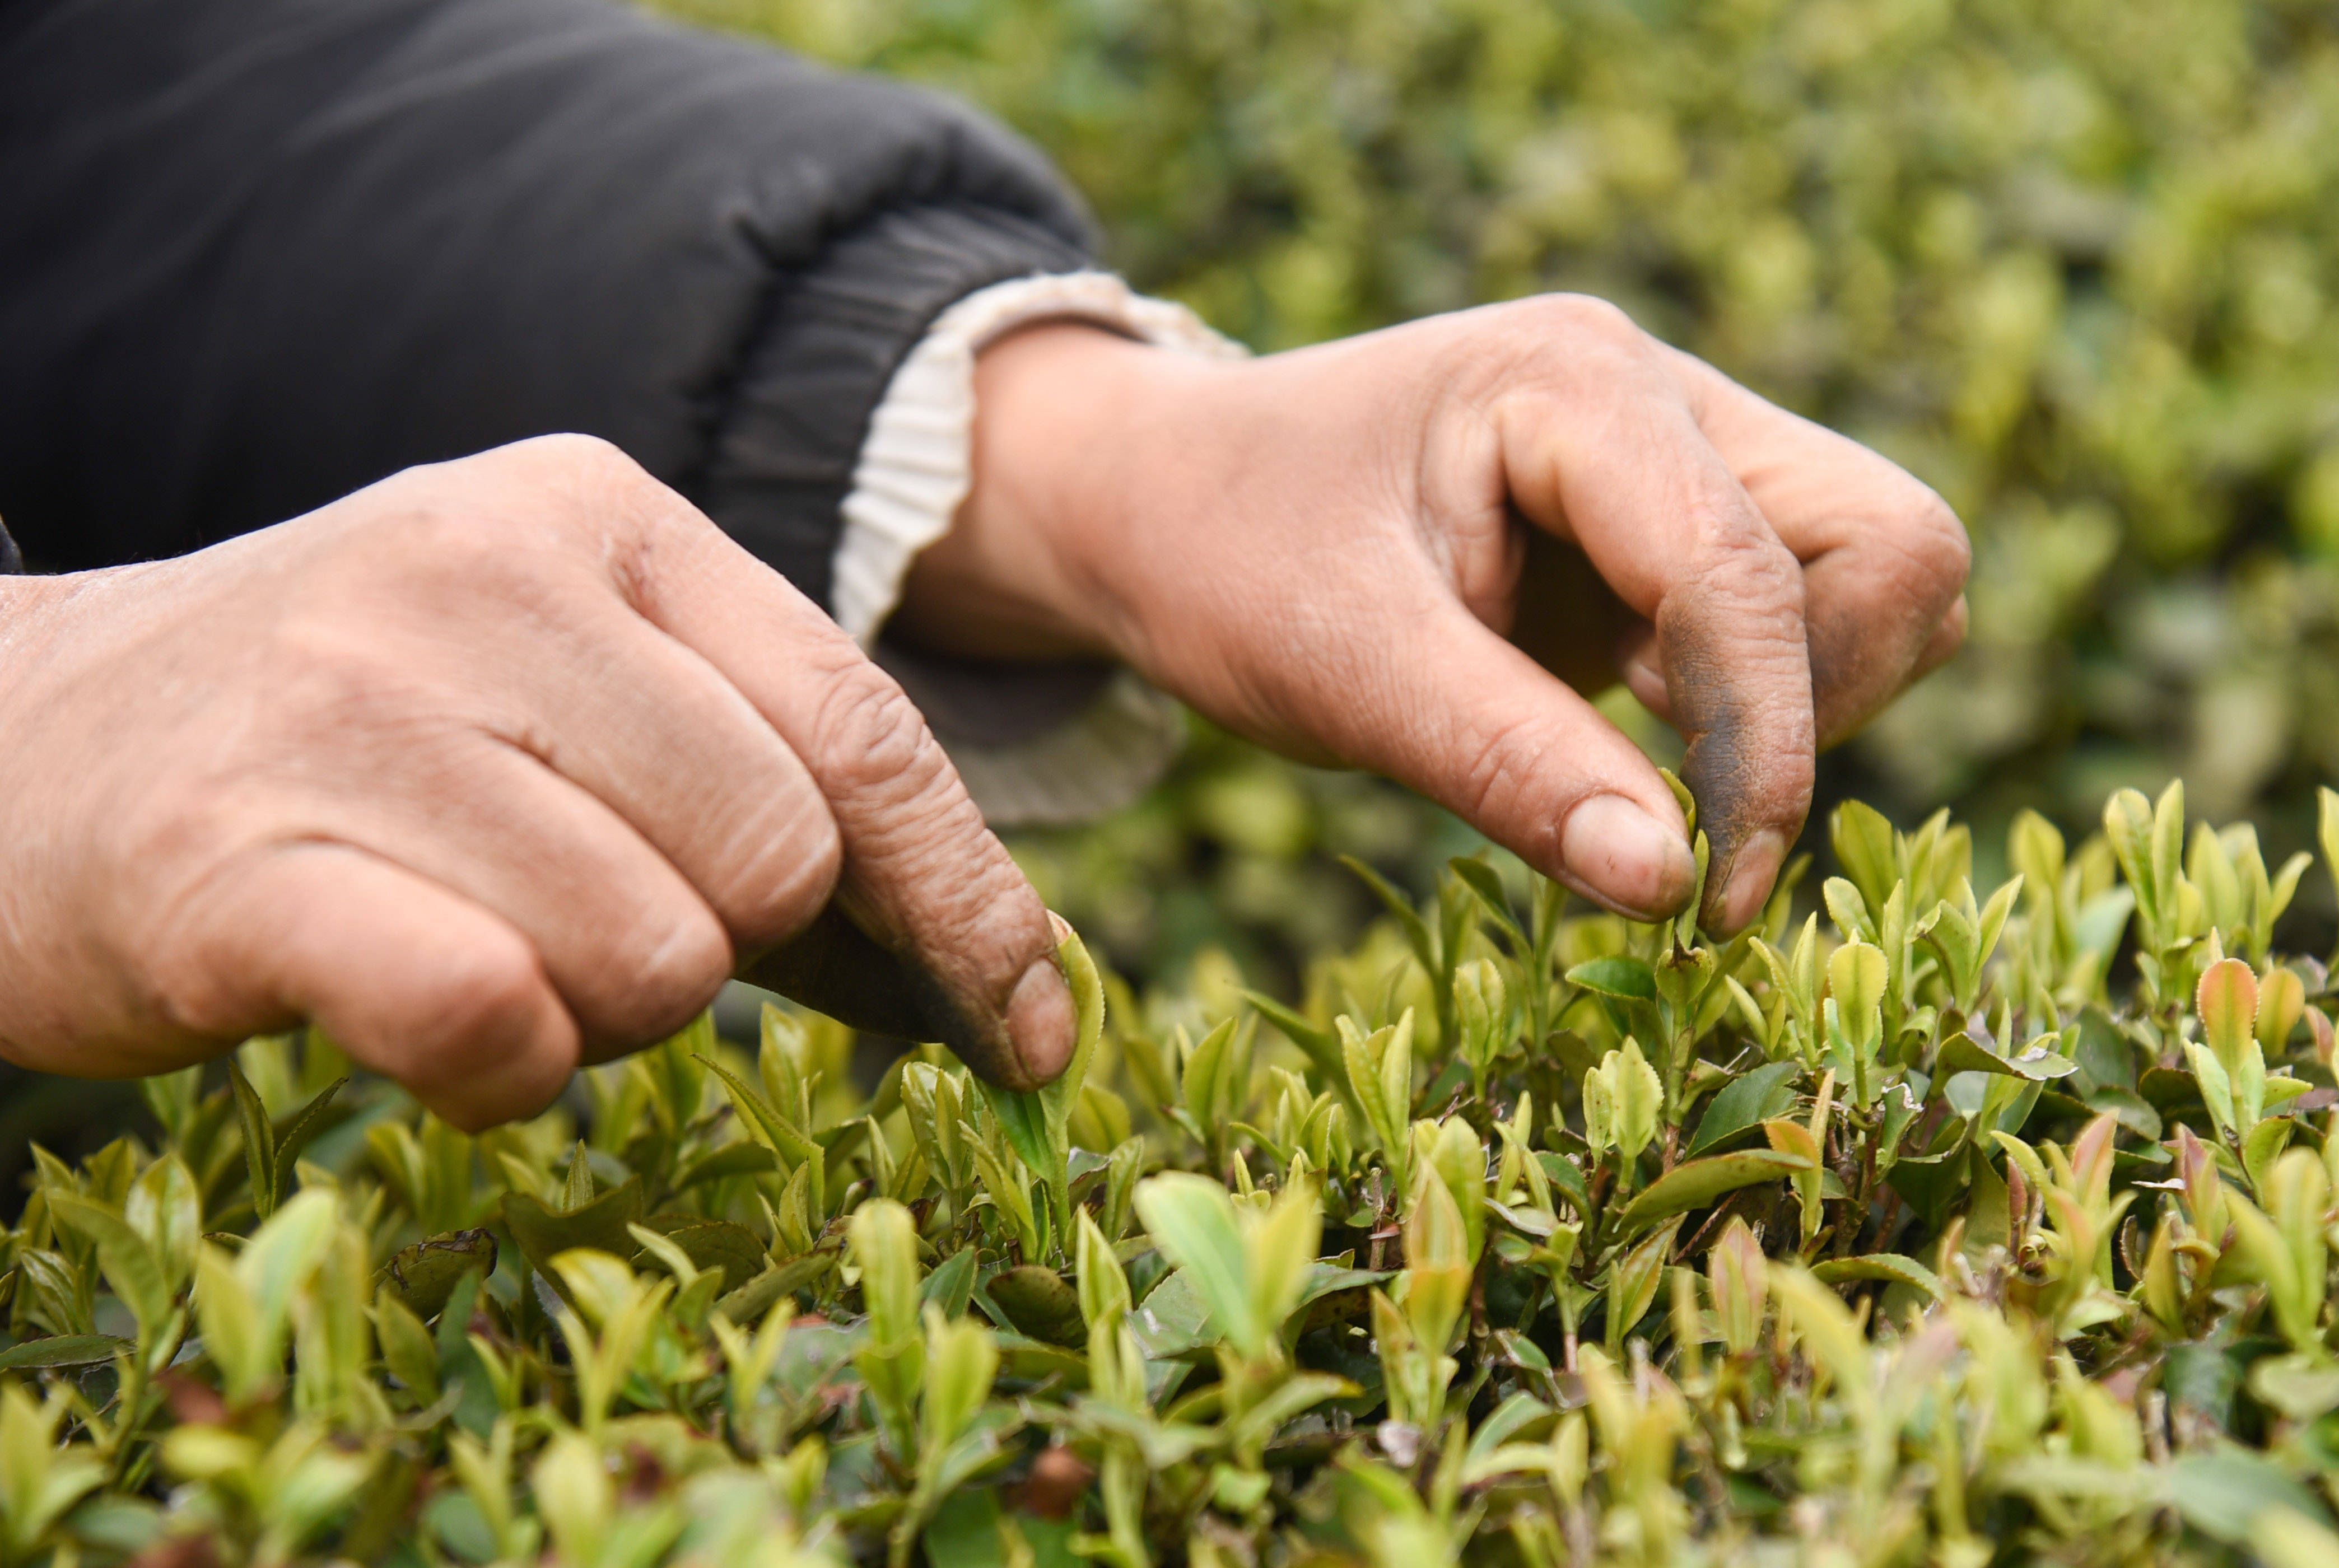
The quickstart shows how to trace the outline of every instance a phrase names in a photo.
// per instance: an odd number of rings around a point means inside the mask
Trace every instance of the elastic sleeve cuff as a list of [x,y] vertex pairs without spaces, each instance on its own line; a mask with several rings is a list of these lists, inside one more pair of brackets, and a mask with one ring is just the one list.
[[1144,341],[1213,358],[1240,358],[1246,350],[1206,326],[1183,306],[1135,294],[1119,277],[1098,271],[1015,279],[976,291],[941,315],[896,370],[873,416],[842,511],[845,526],[834,557],[831,610],[841,627],[866,645],[895,605],[914,555],[944,535],[970,488],[974,359],[984,347],[1018,327],[1050,318],[1071,318],[1110,328]]
[[1138,295],[1110,273],[1085,271],[1013,280],[971,293],[939,317],[895,372],[871,421],[842,514],[844,525],[833,561],[832,613],[893,675],[923,712],[988,821],[1000,827],[1086,821],[1134,799],[1160,777],[1183,740],[1177,705],[1124,669],[1104,665],[1024,666],[943,658],[884,640],[880,634],[917,553],[946,533],[970,487],[975,359],[983,347],[1017,327],[1056,317],[1091,322],[1159,346],[1214,358],[1239,358],[1247,351],[1176,304]]

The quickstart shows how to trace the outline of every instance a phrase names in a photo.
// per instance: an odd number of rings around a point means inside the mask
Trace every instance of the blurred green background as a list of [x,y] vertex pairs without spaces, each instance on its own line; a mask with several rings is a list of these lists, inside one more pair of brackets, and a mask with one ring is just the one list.
[[[2329,0],[666,0],[676,15],[769,37],[832,62],[921,80],[983,105],[1046,148],[1094,202],[1113,264],[1263,350],[1544,290],[1592,291],[1773,399],[1883,449],[1944,493],[1977,537],[1969,650],[1826,764],[1823,796],[1861,795],[1905,823],[1946,803],[1973,821],[1986,858],[2020,804],[2086,829],[2111,788],[2183,774],[2198,814],[2257,819],[2272,849],[2304,844],[2311,785],[2339,767],[2339,18]],[[1436,859],[1475,844],[1457,825],[1365,781],[1293,770],[1210,737],[1156,799],[1094,829],[1018,844],[1047,893],[1126,965],[1158,971],[1209,941],[1271,970],[1351,928],[1367,905],[1324,850],[1360,853],[1423,888]]]

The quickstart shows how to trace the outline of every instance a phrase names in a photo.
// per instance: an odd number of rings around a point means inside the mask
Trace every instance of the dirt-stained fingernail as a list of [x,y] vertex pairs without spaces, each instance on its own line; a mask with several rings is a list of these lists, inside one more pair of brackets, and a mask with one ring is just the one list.
[[1658,918],[1678,910],[1693,892],[1696,876],[1693,854],[1681,833],[1636,803],[1618,794],[1602,794],[1583,800],[1568,812],[1560,847],[1569,872],[1620,908],[1644,918]]
[[1784,863],[1788,847],[1786,836],[1775,829],[1764,829],[1748,837],[1735,855],[1721,906],[1721,931],[1732,935],[1752,922],[1761,913]]
[[1006,1021],[1014,1053],[1031,1088],[1041,1086],[1059,1077],[1068,1065],[1076,1043],[1077,1016],[1071,993],[1052,955],[1035,962],[1020,979],[1011,995],[1006,1011]]

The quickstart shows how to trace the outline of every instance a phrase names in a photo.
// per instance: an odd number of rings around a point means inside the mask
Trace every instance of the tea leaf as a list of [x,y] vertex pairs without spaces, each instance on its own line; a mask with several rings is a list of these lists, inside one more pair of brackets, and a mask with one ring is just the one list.
[[1658,1178],[1626,1207],[1615,1220],[1620,1233],[1630,1236],[1648,1225],[1709,1204],[1726,1192],[1812,1168],[1812,1161],[1801,1154],[1773,1149],[1752,1149],[1688,1161]]

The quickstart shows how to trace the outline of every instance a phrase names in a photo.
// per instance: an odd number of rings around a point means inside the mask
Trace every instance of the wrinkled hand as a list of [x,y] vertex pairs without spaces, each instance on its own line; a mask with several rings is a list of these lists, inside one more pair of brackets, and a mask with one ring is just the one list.
[[1584,699],[1618,678],[1688,741],[1683,768],[1713,849],[1704,920],[1732,932],[1756,915],[1809,809],[1816,747],[1848,735],[1961,640],[1968,547],[1959,521],[1930,490],[1879,456],[1767,403],[1595,301],[1563,295],[1476,310],[1243,364],[1197,361],[1067,323],[1036,327],[993,345],[980,361],[975,485],[952,533],[920,559],[897,626],[930,645],[1001,657],[1101,651],[1121,657],[1219,723],[1298,757],[1372,767],[1441,802],[1541,870],[1615,910],[1648,916],[1678,910],[1695,883],[1682,813],[1649,761]]
[[399,1079],[449,1119],[472,1129],[542,1107],[577,1065],[662,1036],[702,1009],[737,961],[794,937],[757,971],[849,1017],[858,970],[891,972],[877,1019],[913,1017],[989,1076],[1021,1087],[1055,1076],[1072,1047],[1072,1013],[1047,911],[993,838],[904,695],[814,605],[608,446],[553,437],[394,478],[301,518],[174,560],[68,577],[0,580],[0,1053],[30,1067],[94,1077],[165,1070],[301,1019],[314,1019],[359,1061]]

